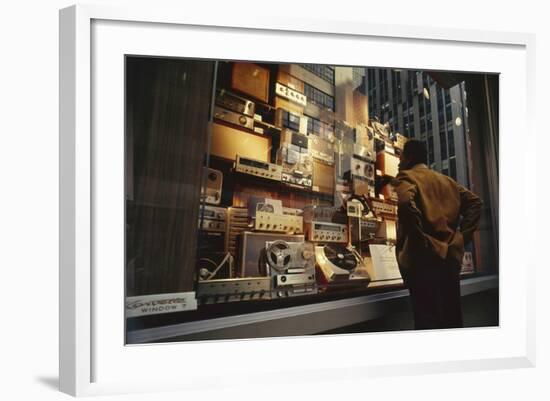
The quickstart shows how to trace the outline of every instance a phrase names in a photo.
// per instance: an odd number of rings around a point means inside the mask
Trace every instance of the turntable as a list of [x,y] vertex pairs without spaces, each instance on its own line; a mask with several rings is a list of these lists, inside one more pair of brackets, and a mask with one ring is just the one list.
[[315,247],[315,255],[317,264],[324,277],[328,283],[343,282],[358,284],[368,284],[370,281],[370,277],[363,262],[361,257],[353,250],[351,250],[345,246],[337,244],[327,244],[327,245]]

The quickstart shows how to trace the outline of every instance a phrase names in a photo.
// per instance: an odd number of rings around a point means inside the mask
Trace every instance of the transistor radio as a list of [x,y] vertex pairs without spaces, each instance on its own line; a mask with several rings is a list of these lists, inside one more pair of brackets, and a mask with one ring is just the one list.
[[221,171],[210,168],[203,168],[203,174],[205,174],[206,188],[202,192],[205,202],[209,204],[218,205],[220,204],[221,200],[222,191],[223,175]]

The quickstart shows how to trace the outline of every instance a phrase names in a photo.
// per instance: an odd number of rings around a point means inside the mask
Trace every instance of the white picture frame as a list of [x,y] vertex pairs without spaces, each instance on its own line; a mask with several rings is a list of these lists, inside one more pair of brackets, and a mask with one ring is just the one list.
[[[524,253],[510,241],[519,229],[535,232],[536,210],[529,206],[526,194],[514,189],[513,185],[535,186],[533,175],[527,174],[527,150],[515,147],[510,131],[527,127],[524,140],[533,139],[534,59],[534,36],[526,34],[364,24],[360,21],[329,21],[293,18],[227,19],[215,12],[209,15],[150,7],[122,8],[77,5],[60,11],[60,390],[74,396],[148,391],[197,390],[214,379],[201,372],[201,356],[207,355],[236,360],[243,355],[257,354],[263,360],[272,358],[282,349],[308,350],[323,347],[355,350],[342,354],[340,359],[312,358],[295,364],[291,370],[300,373],[300,380],[326,380],[345,374],[360,378],[392,374],[426,373],[535,366],[534,314],[534,245],[527,244]],[[104,130],[96,137],[99,128],[111,127],[112,141],[118,141],[120,122],[102,121],[105,105],[92,102],[112,89],[115,93],[111,100],[120,102],[122,70],[108,68],[120,65],[119,54],[137,54],[198,57],[295,61],[364,65],[364,56],[350,50],[363,46],[401,46],[401,60],[388,54],[381,58],[383,66],[452,69],[501,73],[501,154],[504,161],[514,152],[515,166],[500,162],[501,185],[500,192],[500,327],[458,330],[265,339],[238,341],[200,342],[124,347],[124,313],[122,272],[112,268],[109,274],[103,269],[107,260],[120,267],[120,238],[113,238],[111,250],[102,248],[101,241],[110,235],[102,219],[120,216],[123,200],[101,195],[120,184],[118,142],[106,151]],[[269,40],[284,38],[303,44],[337,41],[341,48],[333,54],[313,56],[299,50],[269,54],[250,47],[238,48],[227,43],[215,51],[207,45],[216,43],[216,34],[235,35],[244,41],[254,37]],[[257,383],[267,382],[266,373],[286,371],[284,364],[250,365],[246,357],[233,373],[214,378],[217,387],[234,385],[234,375],[245,373]],[[186,53],[174,54],[176,39],[166,42],[167,35],[200,38],[201,45]],[[418,55],[404,59],[416,45],[438,50],[443,57],[439,64],[430,61],[429,52],[424,55],[428,61],[422,61]],[[141,375],[135,369],[141,360],[144,366],[164,361],[165,373]],[[373,351],[363,355],[356,346],[367,339],[382,350],[394,341],[393,352]],[[193,365],[180,366],[177,374],[168,374],[176,359],[193,358]],[[443,56],[453,53],[474,55],[470,63],[462,59],[453,63]],[[117,172],[104,181],[107,165],[112,161]],[[406,340],[416,351],[404,354],[399,346]],[[114,200],[114,215],[108,214]],[[114,85],[93,86],[100,82]]]

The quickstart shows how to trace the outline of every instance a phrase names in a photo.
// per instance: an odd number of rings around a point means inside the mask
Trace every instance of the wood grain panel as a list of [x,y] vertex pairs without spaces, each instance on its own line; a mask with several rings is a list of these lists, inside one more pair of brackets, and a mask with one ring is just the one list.
[[127,296],[189,291],[193,289],[195,259],[197,246],[197,226],[200,198],[201,176],[207,141],[207,132],[214,63],[209,61],[129,57],[126,61],[127,158],[134,161],[126,164],[127,226]]
[[269,91],[270,71],[267,69],[252,63],[234,63],[233,66],[231,82],[232,89],[253,97],[265,103],[268,103],[269,97]]

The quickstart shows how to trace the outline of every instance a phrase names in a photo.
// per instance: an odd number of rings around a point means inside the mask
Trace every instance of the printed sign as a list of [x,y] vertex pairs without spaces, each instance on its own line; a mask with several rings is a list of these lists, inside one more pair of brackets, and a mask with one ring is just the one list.
[[195,298],[195,292],[185,292],[183,293],[173,293],[149,295],[128,297],[126,299],[126,318],[133,317],[157,314],[171,313],[197,309],[197,302]]
[[396,257],[395,246],[391,245],[375,244],[369,245],[372,262],[372,271],[368,271],[373,281],[384,280],[390,280],[401,279],[401,278]]

